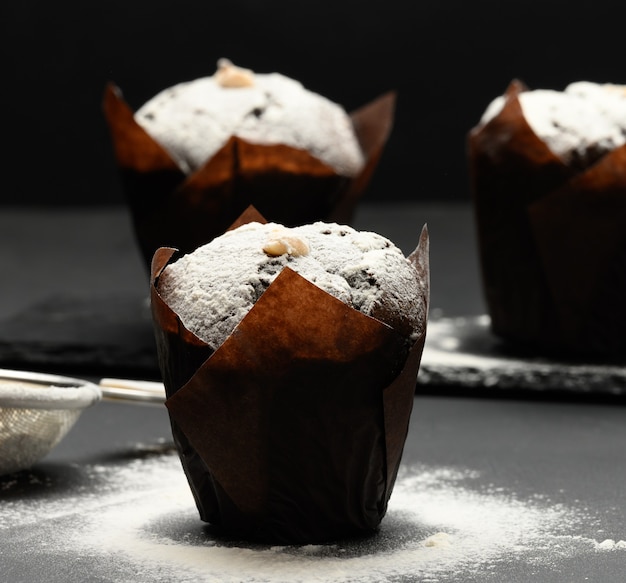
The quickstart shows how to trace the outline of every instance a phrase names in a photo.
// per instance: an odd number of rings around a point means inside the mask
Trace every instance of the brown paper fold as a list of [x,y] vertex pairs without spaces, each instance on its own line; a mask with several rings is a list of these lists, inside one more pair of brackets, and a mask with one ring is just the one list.
[[505,94],[506,102],[500,113],[485,124],[472,128],[467,139],[470,179],[476,222],[484,291],[494,332],[507,340],[544,352],[561,356],[618,357],[625,354],[626,342],[620,330],[626,322],[626,309],[620,298],[626,293],[626,282],[620,274],[626,261],[626,145],[605,155],[585,169],[565,165],[533,131],[525,120],[518,97],[527,88],[515,80]]
[[[425,326],[419,339],[409,347],[406,339],[386,324],[356,311],[286,267],[227,339],[215,352],[183,328],[177,316],[166,306],[157,291],[159,273],[175,255],[173,249],[163,249],[156,253],[152,269],[152,299],[156,335],[173,433],[201,518],[233,535],[258,540],[297,543],[324,541],[374,530],[384,516],[399,467],[413,403],[415,384],[425,337]],[[417,250],[410,257],[425,294],[416,300],[428,307],[428,233],[424,227]]]
[[350,114],[358,139],[367,161],[358,176],[348,178],[338,174],[331,168],[305,151],[283,145],[265,145],[253,144],[233,136],[205,165],[189,176],[185,176],[163,148],[152,139],[136,122],[118,87],[111,82],[104,88],[103,109],[110,133],[124,191],[131,211],[136,238],[148,267],[156,248],[173,247],[187,253],[224,232],[249,204],[255,206],[268,220],[290,226],[309,223],[319,220],[349,223],[359,200],[367,188],[392,129],[396,97],[395,92],[388,92]]

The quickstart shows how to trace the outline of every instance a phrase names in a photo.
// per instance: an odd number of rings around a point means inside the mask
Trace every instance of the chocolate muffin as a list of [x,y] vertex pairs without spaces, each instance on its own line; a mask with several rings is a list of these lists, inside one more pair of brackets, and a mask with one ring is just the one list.
[[530,90],[519,81],[513,81],[504,95],[497,97],[487,108],[480,121],[468,134],[468,151],[471,186],[476,218],[483,283],[493,331],[510,345],[533,353],[562,358],[622,360],[626,351],[626,341],[622,332],[626,323],[626,307],[622,299],[626,291],[625,269],[626,259],[626,92],[623,86],[585,82],[572,83],[564,91]]
[[131,210],[136,237],[148,267],[157,247],[168,246],[188,252],[222,234],[248,206],[253,205],[269,220],[289,226],[322,221],[349,223],[359,200],[366,190],[391,131],[395,104],[395,92],[389,92],[348,114],[340,105],[306,88],[298,81],[277,73],[258,73],[238,67],[222,58],[214,75],[185,82],[164,89],[134,112],[123,99],[121,90],[111,82],[107,87],[104,98],[104,110],[110,131],[123,188]]
[[300,82],[278,73],[258,73],[234,66],[228,59],[220,59],[215,75],[196,79],[167,88],[146,102],[135,114],[135,120],[158,142],[167,150],[185,173],[189,174],[199,169],[223,147],[232,135],[254,144],[281,144],[306,151],[332,168],[340,175],[355,176],[363,169],[364,157],[348,113],[341,106],[322,96],[305,88]]
[[376,233],[357,231],[349,226],[322,222],[291,228],[276,224],[252,222],[224,234],[166,267],[159,278],[158,291],[162,298],[179,316],[184,326],[214,349],[221,345],[283,269],[289,267],[323,290],[357,310],[385,322],[412,342],[423,330],[426,319],[422,283],[416,276],[415,268],[392,242]]
[[293,228],[253,221],[236,228],[191,253],[178,257],[173,249],[159,249],[153,261],[152,302],[158,351],[174,438],[202,519],[231,535],[271,542],[300,543],[320,542],[373,531],[383,519],[395,481],[408,428],[426,330],[429,286],[427,230],[423,230],[417,250],[407,258],[390,240],[373,233],[357,231],[345,225],[320,222]]

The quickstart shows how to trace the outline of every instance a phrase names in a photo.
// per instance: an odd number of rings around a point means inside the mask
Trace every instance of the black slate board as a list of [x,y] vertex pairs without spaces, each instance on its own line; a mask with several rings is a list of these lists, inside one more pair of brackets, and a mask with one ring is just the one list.
[[626,364],[609,362],[588,362],[553,360],[517,352],[492,334],[488,316],[482,316],[430,319],[428,326],[427,339],[418,379],[418,389],[423,391],[433,386],[444,387],[454,387],[455,392],[471,394],[476,391],[503,392],[527,392],[544,395],[558,393],[582,396],[613,396],[626,395]]
[[0,363],[3,367],[78,374],[82,372],[92,375],[113,376],[129,376],[148,379],[159,379],[159,373],[149,305],[147,296],[107,295],[85,297],[59,296],[51,297],[7,319],[0,323]]
[[[148,298],[140,295],[121,295],[51,297],[0,323],[0,367],[79,375],[83,374],[160,380]],[[611,363],[587,363],[554,361],[513,352],[490,333],[488,316],[430,319],[416,390],[422,393],[439,393],[449,389],[462,394],[492,393],[544,395],[558,393],[582,396],[626,396],[626,365]]]

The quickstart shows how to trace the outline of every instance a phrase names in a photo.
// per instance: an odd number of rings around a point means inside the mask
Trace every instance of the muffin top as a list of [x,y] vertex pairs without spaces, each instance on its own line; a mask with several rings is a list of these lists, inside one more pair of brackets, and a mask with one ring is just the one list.
[[252,222],[230,231],[168,265],[159,276],[158,290],[162,298],[180,318],[185,327],[214,349],[220,346],[284,267],[289,267],[318,287],[352,307],[389,325],[409,340],[414,340],[424,329],[427,309],[423,299],[425,282],[421,282],[414,266],[392,242],[376,233],[356,230],[348,226],[321,222],[290,228],[274,223],[263,224]]
[[[581,81],[570,84],[562,91],[541,89],[522,92],[518,97],[526,120],[535,134],[544,141],[554,154],[561,158],[567,164],[583,167],[587,166],[606,153],[626,143],[626,86]],[[499,96],[489,104],[479,123],[485,124],[499,113],[505,102],[505,96]]]
[[220,59],[215,75],[178,84],[164,90],[145,103],[135,114],[135,119],[153,139],[162,145],[185,173],[192,173],[206,163],[233,135],[254,144],[268,145],[281,144],[306,151],[332,168],[339,174],[350,177],[356,175],[363,167],[364,157],[354,131],[350,117],[341,106],[320,95],[305,89],[301,83],[278,73],[260,74],[237,67],[226,59]]

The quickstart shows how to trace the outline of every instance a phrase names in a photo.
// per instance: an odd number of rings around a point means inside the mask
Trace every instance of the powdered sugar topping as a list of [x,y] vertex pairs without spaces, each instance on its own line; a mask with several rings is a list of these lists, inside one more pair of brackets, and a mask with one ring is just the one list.
[[135,114],[136,121],[171,154],[184,172],[190,173],[198,169],[220,149],[232,135],[255,144],[281,144],[305,150],[343,175],[354,176],[360,171],[364,162],[363,154],[355,135],[351,120],[343,108],[324,97],[306,89],[299,82],[277,73],[262,74],[249,72],[251,83],[223,86],[223,75],[219,69],[216,75],[178,84],[162,91],[142,106]]
[[[567,164],[585,166],[597,159],[602,154],[610,151],[626,143],[626,89],[622,86],[581,81],[568,85],[564,91],[541,89],[522,92],[518,97],[526,120],[537,136],[544,140],[548,147]],[[505,96],[500,96],[489,104],[481,119],[483,125],[498,114],[505,102]]]
[[[263,292],[286,265],[328,293],[367,315],[376,315],[382,309],[409,322],[415,336],[423,330],[426,317],[422,285],[415,269],[398,248],[386,238],[371,232],[360,232],[348,226],[331,223],[317,222],[288,229],[274,223],[250,223],[228,232],[166,267],[158,282],[158,291],[187,328],[215,349],[220,345],[249,311]],[[277,232],[306,243],[308,253],[271,255],[263,251],[269,240],[273,240]]]

